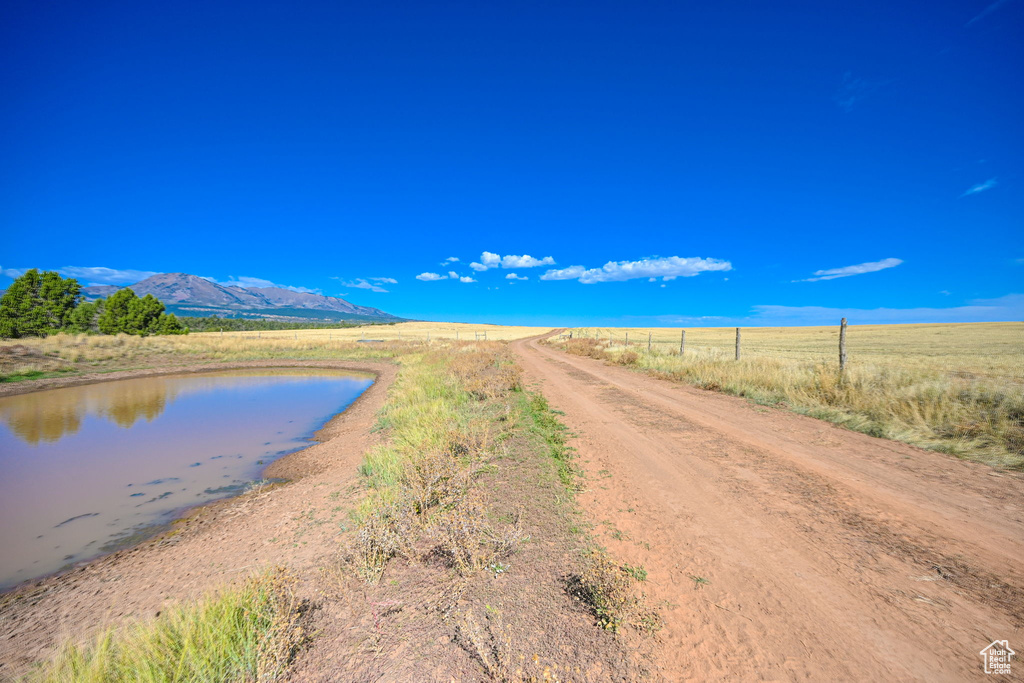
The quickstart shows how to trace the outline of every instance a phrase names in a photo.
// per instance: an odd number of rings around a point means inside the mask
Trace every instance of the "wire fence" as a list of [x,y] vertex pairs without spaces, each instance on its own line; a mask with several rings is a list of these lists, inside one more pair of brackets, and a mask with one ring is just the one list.
[[[987,323],[849,326],[846,330],[845,354],[850,364],[888,365],[895,367],[925,366],[946,368],[950,373],[968,373],[982,376],[1024,381],[1024,323]],[[642,353],[678,356],[681,350],[686,358],[736,359],[737,328],[619,328],[585,327],[572,329],[559,336],[563,341],[571,337],[598,341],[611,351],[628,349]],[[840,324],[823,327],[739,328],[739,357],[744,360],[773,359],[785,362],[840,363],[840,340],[844,330]]]

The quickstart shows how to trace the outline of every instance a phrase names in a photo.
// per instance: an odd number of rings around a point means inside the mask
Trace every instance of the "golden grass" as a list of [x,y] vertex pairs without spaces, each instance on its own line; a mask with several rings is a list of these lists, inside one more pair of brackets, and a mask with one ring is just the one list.
[[[979,375],[996,375],[1024,381],[1024,322],[900,325],[851,325],[847,328],[848,366],[890,364],[903,368],[944,369],[950,372],[969,372]],[[743,328],[741,348],[743,358],[769,358],[780,360],[838,363],[838,342],[839,326],[820,327]],[[680,328],[575,328],[573,335],[612,341],[614,346],[624,344],[627,332],[632,349],[645,349],[650,333],[654,350],[665,353],[679,350]],[[686,350],[730,358],[734,355],[735,328],[686,328]]]
[[[456,340],[463,342],[507,341],[545,333],[552,328],[475,325],[456,323],[401,323],[401,324],[329,330],[210,332],[185,335],[140,337],[121,334],[116,336],[59,334],[40,339],[32,338],[0,342],[0,380],[30,378],[26,373],[65,371],[96,371],[142,367],[171,359],[177,362],[229,361],[283,358],[304,359],[385,359],[404,354],[420,346]],[[15,349],[18,353],[4,353]]]
[[513,394],[519,391],[519,374],[503,344],[492,342],[478,344],[449,342],[401,357],[402,371],[389,392],[388,402],[379,415],[377,429],[387,431],[387,440],[368,451],[360,468],[370,492],[359,508],[357,533],[349,549],[349,558],[367,581],[378,581],[391,557],[433,554],[445,558],[461,573],[470,573],[514,552],[520,533],[517,524],[498,528],[488,518],[488,505],[473,484],[475,475],[490,457],[497,431],[511,427]]
[[[848,367],[841,378],[838,367],[838,328],[749,328],[742,330],[742,360],[734,361],[735,328],[687,329],[685,355],[678,356],[679,328],[590,328],[573,330],[573,340],[556,340],[570,351],[629,365],[656,375],[749,398],[763,404],[784,404],[795,410],[863,432],[1013,469],[1024,469],[1024,322],[933,325],[850,326],[848,333]],[[647,352],[647,335],[651,333],[651,351]],[[628,331],[630,346],[624,346]]]

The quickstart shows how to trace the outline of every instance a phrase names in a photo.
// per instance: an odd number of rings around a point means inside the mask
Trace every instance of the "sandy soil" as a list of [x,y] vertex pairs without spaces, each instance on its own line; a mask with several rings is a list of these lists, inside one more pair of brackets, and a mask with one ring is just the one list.
[[[948,681],[985,678],[979,651],[994,639],[1007,639],[1019,652],[1024,644],[1024,481],[1021,477],[894,442],[869,437],[779,409],[760,408],[743,400],[661,380],[523,340],[512,343],[529,381],[536,383],[578,437],[574,442],[591,485],[580,497],[602,541],[620,559],[649,569],[651,598],[668,602],[658,656],[662,674],[670,680]],[[1024,661],[1014,662],[1015,678],[1024,674]]]
[[377,437],[370,431],[398,367],[391,364],[353,361],[265,361],[197,365],[40,380],[0,386],[0,395],[132,377],[250,367],[316,367],[350,369],[375,373],[379,379],[351,406],[316,433],[317,444],[275,462],[266,472],[267,476],[294,479],[290,484],[204,506],[165,535],[54,577],[34,581],[0,597],[0,680],[9,679],[48,653],[66,637],[84,638],[101,626],[130,618],[149,618],[177,601],[190,599],[269,566],[284,565],[298,569],[300,583],[313,584],[319,579],[318,570],[338,554],[337,529],[359,494],[357,467],[365,451]]

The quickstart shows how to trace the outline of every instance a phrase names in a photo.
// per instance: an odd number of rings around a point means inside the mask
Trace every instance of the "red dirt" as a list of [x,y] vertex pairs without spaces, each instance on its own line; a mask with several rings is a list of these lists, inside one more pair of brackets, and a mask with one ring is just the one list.
[[[662,674],[670,680],[913,680],[946,681],[983,678],[980,650],[998,637],[1021,651],[1024,616],[1024,480],[1019,476],[894,442],[870,437],[779,409],[762,408],[739,399],[659,379],[543,346],[536,339],[513,342],[527,379],[536,383],[578,437],[574,443],[591,487],[579,497],[604,544],[621,560],[649,569],[648,591],[653,601],[668,601],[658,657]],[[1014,663],[1016,678],[1024,672],[1023,661]]]

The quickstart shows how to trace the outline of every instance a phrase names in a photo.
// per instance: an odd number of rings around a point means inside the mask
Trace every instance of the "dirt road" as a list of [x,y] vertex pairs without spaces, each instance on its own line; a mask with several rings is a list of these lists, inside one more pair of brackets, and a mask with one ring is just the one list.
[[[1010,647],[1024,653],[1024,479],[943,455],[851,432],[779,409],[760,407],[739,399],[665,381],[523,340],[512,343],[530,382],[536,383],[572,430],[589,487],[580,497],[601,542],[623,561],[642,564],[649,570],[648,593],[653,602],[668,601],[659,658],[669,680],[953,681],[986,679],[979,651],[995,639],[1008,639]],[[1012,679],[1024,675],[1024,655],[1018,655]]]

